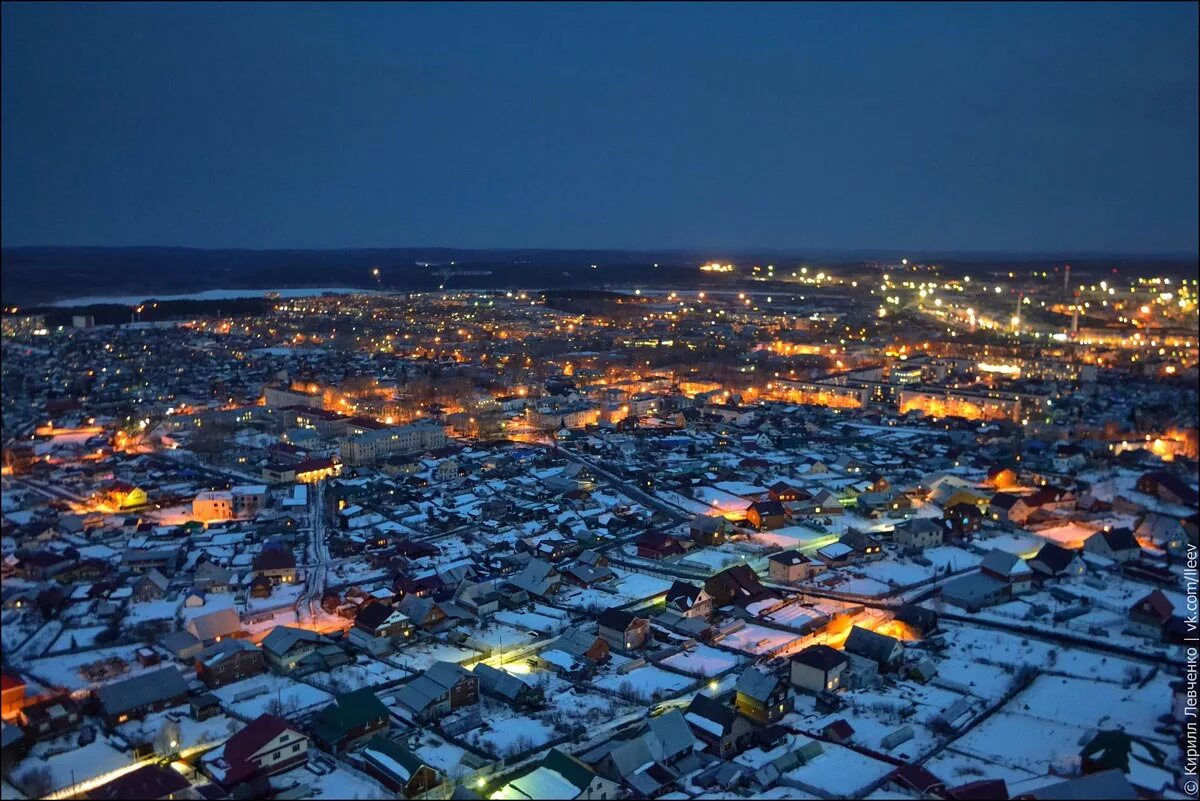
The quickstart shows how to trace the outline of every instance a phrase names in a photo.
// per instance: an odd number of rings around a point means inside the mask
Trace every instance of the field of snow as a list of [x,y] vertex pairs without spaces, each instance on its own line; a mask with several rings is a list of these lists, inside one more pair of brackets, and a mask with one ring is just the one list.
[[760,655],[777,648],[782,647],[798,639],[798,635],[752,624],[748,624],[743,628],[719,639],[720,645],[756,655]]
[[484,726],[466,733],[463,738],[466,742],[489,753],[502,757],[528,748],[535,747],[555,738],[556,733],[552,725],[529,716],[512,714],[508,707],[496,705],[485,707],[483,718],[486,722]]
[[[297,682],[288,678],[271,674],[263,674],[255,677],[212,690],[213,694],[219,698],[223,708],[245,719],[252,719],[267,712],[277,699],[281,703],[286,714],[291,714],[323,706],[333,698],[331,694],[311,686]],[[234,700],[241,695],[257,688],[262,688],[266,691],[240,701]]]
[[615,692],[622,691],[626,686],[646,700],[656,700],[681,691],[694,683],[693,679],[663,670],[654,666],[645,666],[623,674],[614,672],[594,680],[593,685]]
[[60,653],[81,648],[87,648],[95,644],[95,637],[106,630],[107,626],[90,626],[86,627],[65,629],[57,638],[46,652],[46,655]]
[[88,296],[72,298],[56,301],[50,305],[57,307],[73,307],[108,304],[135,306],[148,300],[166,301],[193,300],[205,301],[263,297],[270,293],[278,293],[280,298],[298,298],[319,296],[326,293],[337,294],[376,294],[376,291],[354,288],[337,287],[333,288],[237,289],[217,289],[181,294],[121,296]]
[[676,654],[659,663],[696,676],[713,676],[735,667],[745,661],[740,657],[704,644],[700,644],[694,649]]
[[129,667],[129,672],[98,683],[105,684],[124,679],[149,670],[159,669],[157,665],[150,668],[143,668],[134,655],[141,644],[133,644],[99,649],[73,654],[65,654],[34,660],[26,664],[28,671],[36,678],[51,685],[71,690],[85,689],[92,685],[80,675],[79,670],[82,666],[101,660],[116,657],[123,659]]
[[672,581],[667,580],[644,574],[615,570],[614,572],[620,577],[617,584],[611,590],[627,601],[638,600],[664,593],[670,588]]
[[859,790],[882,778],[894,769],[892,765],[872,758],[847,748],[830,743],[822,743],[824,753],[807,764],[788,772],[786,776],[807,786],[836,797],[850,798],[862,796]]

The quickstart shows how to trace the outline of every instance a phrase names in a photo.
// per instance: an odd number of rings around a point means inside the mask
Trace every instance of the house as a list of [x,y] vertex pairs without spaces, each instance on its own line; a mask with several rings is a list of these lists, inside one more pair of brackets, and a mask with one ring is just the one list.
[[1023,524],[1033,510],[1026,505],[1021,496],[1012,493],[998,492],[989,501],[987,512],[991,520],[999,522],[1011,522],[1019,525]]
[[272,670],[286,675],[294,670],[325,643],[324,638],[319,634],[310,630],[288,626],[277,626],[261,641],[261,647],[266,663]]
[[148,764],[123,774],[88,791],[81,797],[97,801],[133,799],[191,799],[200,797],[186,777],[178,771],[166,765],[158,764]]
[[538,558],[533,558],[516,574],[508,578],[508,583],[517,589],[526,592],[532,597],[543,598],[551,597],[557,592],[562,580],[558,571],[552,563]]
[[1053,543],[1045,543],[1036,555],[1027,560],[1029,567],[1041,578],[1059,578],[1082,575],[1085,571],[1085,567],[1082,557],[1075,551],[1070,550]]
[[196,676],[210,689],[220,687],[261,673],[265,670],[264,656],[261,649],[244,640],[234,639],[226,639],[207,647],[197,654],[195,664]]
[[826,725],[821,731],[822,736],[827,740],[836,744],[845,744],[851,742],[855,733],[854,729],[848,721],[843,718],[841,718]]
[[912,500],[908,496],[893,489],[880,492],[868,492],[860,494],[857,498],[856,503],[859,513],[871,517],[908,517],[915,512]]
[[773,500],[785,504],[798,502],[812,497],[807,491],[796,487],[784,481],[779,481],[769,487],[769,497]]
[[272,547],[261,550],[253,559],[251,577],[266,576],[273,584],[288,583],[294,583],[297,578],[296,561],[293,553],[278,547]]
[[496,582],[492,581],[481,582],[463,581],[456,590],[453,599],[457,604],[480,619],[485,619],[499,611],[501,595],[496,588]]
[[134,549],[126,550],[122,557],[122,567],[134,573],[142,573],[155,569],[166,576],[173,576],[177,569],[180,559],[181,552],[177,549],[171,548],[159,548],[157,549]]
[[[1149,511],[1137,519],[1134,531],[1137,537],[1148,541],[1156,547],[1173,555],[1180,555],[1184,553],[1189,539],[1188,525],[1187,521],[1173,516]],[[1195,514],[1190,519],[1192,523],[1191,541],[1195,542]]]
[[132,600],[139,602],[145,602],[159,600],[164,597],[169,586],[169,579],[156,569],[151,569],[136,579],[133,586]]
[[195,656],[202,650],[203,646],[199,639],[188,631],[178,631],[163,635],[159,640],[159,645],[170,653],[173,657],[182,662],[193,664]]
[[518,676],[478,661],[471,669],[478,679],[480,689],[484,694],[501,699],[514,706],[534,706],[543,698],[543,692],[540,688],[534,687]]
[[276,775],[307,763],[309,738],[287,720],[270,714],[263,714],[249,722],[211,753],[202,759],[203,769],[222,787],[229,791],[256,778]]
[[12,719],[27,702],[26,693],[27,683],[19,674],[4,670],[0,675],[0,717],[6,720]]
[[771,580],[783,583],[793,583],[806,580],[812,576],[817,570],[816,564],[807,556],[794,549],[771,555],[768,560],[768,575]]
[[698,743],[684,717],[676,708],[666,713],[651,718],[632,736],[615,736],[580,754],[579,758],[602,776],[624,785],[632,796],[638,798],[656,798],[669,790],[683,773],[699,761],[693,754]]
[[1126,630],[1132,634],[1151,638],[1158,640],[1162,639],[1164,629],[1174,616],[1174,605],[1161,591],[1156,589],[1136,602],[1130,609],[1128,614],[1129,624]]
[[553,748],[536,767],[507,782],[488,796],[495,801],[527,801],[531,799],[559,799],[563,801],[594,799],[601,801],[619,798],[620,785],[599,775],[581,761]]
[[690,703],[684,715],[696,738],[703,743],[705,751],[719,757],[730,758],[739,754],[747,748],[751,742],[754,725],[750,720],[731,707],[724,705],[699,692]]
[[638,616],[630,612],[617,609],[609,609],[599,614],[597,619],[599,636],[609,643],[610,647],[622,651],[636,650],[646,645],[650,635],[649,620]]
[[18,711],[16,719],[24,733],[27,742],[32,743],[61,736],[78,728],[82,720],[82,712],[78,704],[68,695],[55,695],[33,698]]
[[1116,529],[1097,531],[1085,540],[1083,548],[1085,552],[1106,558],[1116,562],[1123,563],[1133,561],[1141,557],[1141,548],[1132,530],[1125,527]]
[[152,712],[180,705],[186,700],[188,693],[187,683],[178,669],[169,666],[102,686],[95,691],[103,719],[108,725],[113,726],[131,719],[139,719]]
[[981,529],[984,516],[983,512],[974,503],[959,502],[944,507],[941,523],[945,541],[949,542],[968,539]]
[[686,618],[707,619],[712,611],[712,599],[704,589],[680,580],[675,580],[667,592],[665,602],[668,609],[676,612]]
[[997,465],[988,469],[985,483],[999,490],[1007,489],[1017,485],[1019,478],[1017,472],[1011,467],[1001,465]]
[[935,632],[939,626],[937,612],[915,604],[904,604],[896,612],[894,620],[902,624],[918,638],[924,638]]
[[427,631],[434,631],[441,627],[448,616],[442,606],[431,597],[421,597],[410,594],[403,597],[394,610],[407,618],[411,626]]
[[367,741],[377,734],[386,732],[389,728],[390,718],[388,709],[368,688],[361,689],[338,695],[333,702],[319,712],[313,725],[313,740],[330,753],[343,753]]
[[864,532],[854,529],[849,529],[837,542],[852,549],[851,559],[856,562],[877,560],[883,558],[882,545],[878,540]]
[[923,549],[941,545],[944,541],[943,528],[934,519],[923,517],[916,517],[895,526],[892,535],[892,539],[895,545],[907,549]]
[[995,521],[1008,522],[1018,525],[1025,525],[1034,512],[1041,510],[1049,511],[1074,508],[1075,496],[1069,491],[1054,487],[1044,487],[1028,495],[1017,495],[1010,493],[998,493],[992,497],[988,507],[989,516]]
[[478,704],[480,681],[478,676],[459,665],[439,660],[418,677],[402,686],[394,697],[418,719],[427,722],[431,722],[457,709]]
[[1085,468],[1088,462],[1088,452],[1080,445],[1073,443],[1066,443],[1056,446],[1052,459],[1053,469],[1059,473],[1071,473]]
[[[942,599],[946,602],[970,612],[977,612],[986,607],[1002,603],[1011,598],[1014,590],[1006,579],[1000,579],[986,573],[980,572],[955,577],[941,586],[939,592]],[[1029,586],[1030,572],[1022,586]]]
[[391,791],[401,794],[405,798],[416,798],[442,783],[442,775],[409,750],[392,740],[377,735],[367,742],[360,754],[364,763],[365,771]]
[[613,579],[615,575],[609,567],[590,564],[578,560],[559,571],[561,576],[568,583],[583,587],[590,587]]
[[241,636],[243,632],[240,619],[234,608],[226,607],[201,615],[191,618],[185,625],[185,630],[192,634],[205,646],[219,641],[224,638]]
[[727,539],[730,531],[730,524],[725,518],[718,516],[700,515],[692,520],[689,529],[689,533],[692,539],[701,545],[710,546],[722,545]]
[[847,657],[841,652],[824,644],[809,646],[790,658],[790,680],[793,686],[811,693],[817,693],[837,690],[841,685],[841,677],[848,663]]
[[1005,584],[1008,588],[1008,593],[1013,596],[1029,592],[1032,588],[1033,572],[1023,559],[1016,555],[997,549],[993,549],[986,554],[980,564],[980,572],[984,575],[997,579]]
[[788,683],[772,673],[766,673],[751,666],[742,672],[735,687],[735,707],[740,713],[762,724],[772,724],[778,722],[792,708],[792,700],[789,695]]
[[547,648],[538,654],[539,660],[564,673],[573,673],[581,669],[586,670],[609,659],[610,647],[608,641],[596,634],[589,633],[577,628],[572,628],[562,634]]
[[1155,471],[1146,473],[1139,477],[1136,483],[1136,489],[1140,492],[1150,495],[1165,502],[1190,507],[1197,507],[1198,497],[1197,491],[1189,486],[1174,474],[1163,471]]
[[855,549],[846,543],[836,542],[816,550],[815,555],[825,567],[838,567],[850,564],[855,559]]
[[409,617],[402,612],[384,603],[373,601],[361,608],[354,620],[354,628],[359,630],[373,637],[389,639],[399,637],[411,637],[413,630],[413,624]]
[[649,531],[638,536],[634,542],[639,557],[658,560],[679,555],[684,553],[684,548],[677,539],[659,531]]
[[754,570],[747,565],[742,564],[728,568],[708,578],[705,583],[705,590],[713,600],[714,607],[718,608],[732,603],[742,607],[766,597],[774,595],[763,586]]
[[786,525],[788,519],[786,509],[781,502],[774,500],[760,500],[750,504],[745,513],[747,521],[758,530],[770,530],[780,528]]
[[249,592],[251,598],[262,599],[270,597],[274,585],[271,579],[264,575],[259,574],[253,577],[249,586]]
[[903,647],[898,639],[854,625],[843,647],[846,652],[857,655],[875,662],[885,671],[897,665],[903,653]]
[[235,576],[231,570],[219,566],[211,562],[205,561],[196,566],[193,576],[193,586],[196,590],[209,593],[222,593],[230,591],[235,582]]
[[211,693],[203,693],[189,697],[188,703],[190,716],[197,721],[203,721],[222,713],[219,698]]

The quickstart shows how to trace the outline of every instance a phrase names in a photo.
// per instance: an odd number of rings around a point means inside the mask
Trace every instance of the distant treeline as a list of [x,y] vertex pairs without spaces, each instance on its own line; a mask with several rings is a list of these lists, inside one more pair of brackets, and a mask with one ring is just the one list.
[[142,305],[142,311],[138,314],[128,305],[104,304],[75,307],[64,307],[50,306],[24,308],[22,312],[44,315],[48,327],[71,326],[75,315],[92,316],[97,325],[126,324],[132,322],[158,322],[220,316],[227,317],[254,316],[268,312],[278,301],[263,297],[215,300],[194,300],[148,301]]
[[[0,249],[0,287],[5,303],[22,306],[78,297],[147,294],[175,295],[213,289],[267,289],[301,287],[354,287],[403,291],[484,288],[496,289],[625,286],[682,288],[728,286],[744,278],[750,264],[774,264],[783,271],[805,264],[838,271],[876,269],[899,261],[900,255],[865,251],[857,254],[822,251],[665,251],[409,248],[330,250],[207,250],[183,248],[85,248],[19,247]],[[925,254],[922,258],[954,272],[986,273],[1016,270],[1053,270],[1068,262],[1077,275],[1099,276],[1117,270],[1124,274],[1195,276],[1197,258],[1008,257],[983,254]],[[733,274],[702,273],[696,268],[711,260],[736,263],[742,269]]]

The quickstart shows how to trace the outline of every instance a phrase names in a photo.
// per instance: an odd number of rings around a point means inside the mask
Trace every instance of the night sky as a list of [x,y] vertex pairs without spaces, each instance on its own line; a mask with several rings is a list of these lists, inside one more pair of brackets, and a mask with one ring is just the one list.
[[289,248],[396,246],[664,248],[894,248],[973,251],[1197,252],[1197,5],[714,5],[388,5],[64,6],[3,4],[3,244]]

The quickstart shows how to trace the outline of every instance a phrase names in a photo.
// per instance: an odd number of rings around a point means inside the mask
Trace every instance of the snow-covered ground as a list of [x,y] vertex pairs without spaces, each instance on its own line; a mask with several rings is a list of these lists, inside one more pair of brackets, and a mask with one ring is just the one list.
[[743,663],[745,659],[734,654],[703,644],[699,644],[693,649],[676,654],[663,660],[660,664],[697,676],[714,676]]
[[[222,707],[236,715],[249,720],[269,711],[278,703],[285,713],[289,715],[323,706],[332,699],[332,694],[289,678],[272,674],[262,674],[254,677],[215,689],[211,692],[220,699]],[[245,697],[256,690],[262,691],[250,697]]]

